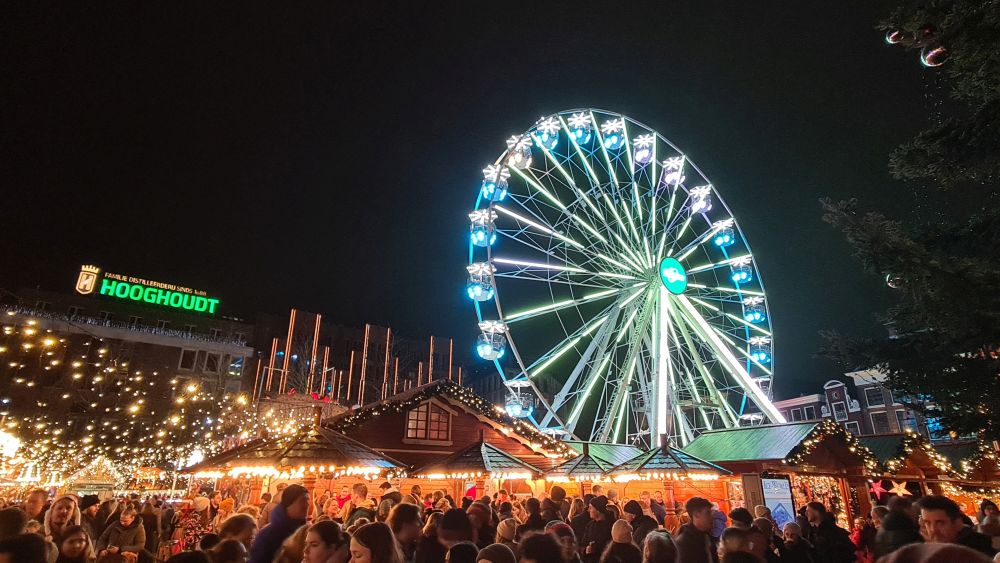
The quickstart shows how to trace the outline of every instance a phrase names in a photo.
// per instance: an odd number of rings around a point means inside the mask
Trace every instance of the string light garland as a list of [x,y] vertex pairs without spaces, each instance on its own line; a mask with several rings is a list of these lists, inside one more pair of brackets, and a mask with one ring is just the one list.
[[960,472],[955,469],[947,458],[934,449],[933,445],[923,436],[907,429],[902,438],[897,453],[883,464],[885,469],[890,474],[896,474],[905,464],[907,458],[915,452],[919,451],[926,455],[937,469],[946,474],[955,477],[959,476]]
[[813,453],[820,443],[829,439],[838,439],[845,442],[850,452],[856,454],[861,457],[866,468],[870,472],[874,473],[881,469],[881,465],[875,455],[852,434],[841,425],[828,419],[817,424],[815,428],[794,448],[782,462],[787,465],[796,466],[803,464],[808,456]]
[[462,387],[449,380],[441,380],[418,391],[395,400],[388,400],[368,406],[334,420],[325,426],[345,434],[359,425],[389,414],[399,414],[410,410],[426,400],[442,396],[460,402],[482,416],[502,426],[501,431],[513,432],[528,440],[530,447],[550,457],[570,457],[578,454],[563,442],[540,432],[533,425],[507,415],[502,408],[492,404],[480,397],[470,388]]

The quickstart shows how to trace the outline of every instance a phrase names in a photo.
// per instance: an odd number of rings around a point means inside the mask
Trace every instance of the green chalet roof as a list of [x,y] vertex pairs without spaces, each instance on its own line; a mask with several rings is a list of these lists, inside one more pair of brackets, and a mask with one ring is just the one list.
[[649,450],[616,467],[612,471],[616,473],[636,473],[640,474],[661,473],[674,473],[683,474],[692,473],[729,475],[729,471],[681,450],[668,446],[660,446]]
[[977,442],[966,442],[968,443],[947,444],[935,445],[935,449],[949,461],[953,467],[960,471],[964,471],[962,462],[970,459],[978,452],[979,446]]
[[443,460],[429,464],[415,471],[414,475],[474,475],[525,474],[538,475],[542,472],[535,467],[483,441],[480,441],[459,451]]
[[904,444],[905,434],[893,434],[891,435],[868,436],[858,437],[859,441],[874,454],[878,461],[884,465],[890,460],[898,457],[902,457],[905,453]]
[[587,444],[587,448],[583,448],[583,453],[556,466],[550,470],[545,472],[546,478],[584,479],[605,475],[614,465],[594,456],[594,444]]
[[713,462],[723,462],[765,460],[783,460],[820,424],[815,422],[775,425],[766,425],[705,432],[687,446],[684,451],[693,456]]
[[[593,458],[609,468],[619,465],[634,458],[643,452],[641,449],[631,445],[594,442],[586,442],[586,447]],[[575,451],[582,454],[584,451],[584,442],[576,441],[567,441],[566,444]]]

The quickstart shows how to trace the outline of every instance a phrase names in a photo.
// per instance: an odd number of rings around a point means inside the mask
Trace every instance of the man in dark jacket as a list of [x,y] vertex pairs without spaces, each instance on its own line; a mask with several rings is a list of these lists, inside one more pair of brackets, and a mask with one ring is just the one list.
[[960,507],[952,500],[942,496],[930,495],[920,499],[917,504],[920,511],[923,533],[928,542],[937,543],[955,543],[978,551],[991,558],[997,553],[992,547],[990,537],[975,531],[964,523]]
[[[589,510],[585,509],[571,519],[569,523],[577,538],[582,539],[590,520]],[[584,496],[584,501],[587,506],[590,502],[594,497],[594,495],[588,494]]]
[[100,501],[97,495],[84,495],[80,500],[79,506],[81,514],[81,525],[87,532],[90,538],[99,538],[104,530],[104,525],[98,525],[96,517],[98,511],[100,507]]
[[642,546],[645,538],[648,533],[658,528],[658,524],[652,517],[645,515],[641,504],[634,500],[630,500],[623,506],[623,516],[625,520],[629,522],[633,530],[632,534],[634,543],[638,546]]
[[582,553],[582,559],[584,563],[597,563],[600,559],[605,547],[612,539],[611,533],[612,523],[607,511],[608,499],[604,496],[599,496],[592,499],[588,505],[588,510],[591,521],[587,525],[580,544],[580,549]]
[[676,563],[718,563],[718,555],[710,534],[713,524],[712,503],[706,499],[699,497],[693,497],[685,503],[685,509],[692,521],[681,526],[675,540],[677,551]]
[[285,488],[282,492],[280,501],[271,512],[269,524],[259,531],[250,551],[251,555],[248,563],[271,563],[284,540],[290,536],[300,527],[305,525],[310,501],[308,491],[300,485],[294,484]]
[[856,559],[855,548],[848,531],[836,525],[832,514],[828,512],[823,504],[818,502],[809,502],[806,507],[806,517],[809,523],[808,539],[815,548],[815,559],[817,563],[854,563]]

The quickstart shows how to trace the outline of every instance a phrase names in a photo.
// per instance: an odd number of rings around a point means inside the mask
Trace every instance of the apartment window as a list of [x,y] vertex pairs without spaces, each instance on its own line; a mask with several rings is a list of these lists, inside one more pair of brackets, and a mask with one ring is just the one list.
[[99,318],[104,321],[110,321],[113,319],[113,315],[111,312],[105,311],[100,311],[99,314]]
[[215,338],[217,338],[221,336],[221,330],[217,328],[214,328],[210,329],[210,335]]
[[39,310],[40,311],[47,311],[49,308],[51,304],[48,302],[40,300],[37,300],[35,304],[35,309]]
[[72,317],[81,315],[83,311],[82,307],[76,306],[69,306],[67,312],[68,316]]
[[812,420],[816,419],[815,408],[814,406],[806,406],[803,410],[803,414],[804,420]]
[[832,408],[834,415],[835,421],[841,422],[847,420],[848,416],[847,410],[846,406],[844,402],[836,402],[832,404]]
[[429,402],[426,402],[408,411],[407,419],[406,437],[410,439],[445,441],[449,440],[449,413],[443,409]]
[[876,386],[865,389],[864,392],[867,404],[870,407],[880,407],[885,405],[885,399],[881,388]]
[[891,432],[891,429],[889,423],[888,413],[884,412],[877,413],[871,413],[870,415],[874,434],[887,434]]
[[845,424],[846,429],[854,435],[859,437],[860,433],[860,427],[858,422],[854,421],[850,421]]
[[220,368],[221,360],[221,354],[207,354],[205,358],[204,371],[211,373],[218,373]]
[[902,409],[897,409],[895,413],[900,432],[909,429],[915,432],[917,429],[917,422],[912,412]]
[[132,315],[133,316],[129,316],[128,323],[128,324],[132,325],[136,325],[141,324],[142,319],[143,318],[138,316]]
[[195,350],[182,350],[182,353],[178,367],[179,370],[190,371],[194,369],[195,365],[196,356],[197,354]]
[[165,330],[169,328],[170,322],[166,320],[158,320],[157,323],[157,328],[163,330]]
[[792,421],[801,421],[802,419],[802,411],[800,408],[790,409],[790,412]]

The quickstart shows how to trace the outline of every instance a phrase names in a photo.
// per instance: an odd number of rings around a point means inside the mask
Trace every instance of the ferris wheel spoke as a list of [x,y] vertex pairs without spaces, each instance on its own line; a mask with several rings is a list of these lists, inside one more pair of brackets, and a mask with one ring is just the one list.
[[567,215],[575,222],[582,226],[585,231],[589,233],[588,238],[592,235],[601,242],[607,244],[607,239],[595,228],[591,224],[571,210],[554,194],[541,185],[541,182],[531,174],[529,169],[527,174],[520,169],[514,168],[515,173],[524,180],[531,187],[546,197],[552,203]]
[[783,416],[777,410],[760,388],[751,378],[749,374],[737,359],[730,348],[723,342],[715,331],[708,324],[685,296],[679,295],[678,300],[682,306],[682,313],[686,319],[692,321],[692,327],[695,333],[718,354],[720,362],[735,379],[765,416],[775,423],[782,423],[786,422]]
[[[583,190],[577,186],[571,174],[560,164],[555,156],[537,137],[533,135],[536,144],[541,150],[548,160],[561,174],[565,180],[570,190],[574,191],[599,218],[603,221],[604,217],[598,208],[590,199]],[[575,147],[575,142],[569,134],[568,129],[566,132]],[[565,131],[565,123],[562,123],[563,127]]]
[[568,335],[557,344],[533,361],[530,365],[526,366],[523,373],[518,376],[525,376],[530,379],[540,375],[550,366],[563,355],[578,344],[582,339],[587,337],[595,330],[607,321],[610,315],[610,306],[606,311],[587,324],[580,327],[575,331]]
[[605,417],[605,426],[601,434],[601,440],[606,441],[612,436],[611,418],[615,421],[613,433],[615,438],[619,435],[621,426],[627,405],[626,399],[632,382],[636,359],[640,349],[640,341],[648,326],[655,299],[656,292],[650,291],[637,315],[637,324],[635,330],[631,333],[627,348],[623,381],[617,385]]
[[752,255],[747,254],[730,258],[717,262],[708,264],[704,264],[692,267],[687,270],[688,274],[691,275],[706,271],[729,266],[744,259],[752,258]]
[[505,323],[510,324],[544,315],[553,313],[584,304],[609,298],[625,291],[627,288],[613,288],[586,295],[578,299],[574,299],[564,300],[522,311],[512,314],[502,319]]
[[773,336],[771,332],[758,325],[725,311],[699,298],[691,296],[691,301],[725,316],[740,325],[747,327],[764,335],[769,337]]
[[702,233],[696,236],[694,240],[684,247],[678,249],[679,254],[676,260],[682,262],[693,253],[702,245],[706,242],[712,239],[713,236],[727,228],[731,227],[732,223],[732,219],[717,221],[708,229]]

